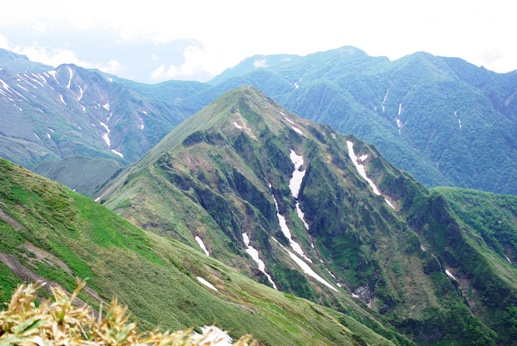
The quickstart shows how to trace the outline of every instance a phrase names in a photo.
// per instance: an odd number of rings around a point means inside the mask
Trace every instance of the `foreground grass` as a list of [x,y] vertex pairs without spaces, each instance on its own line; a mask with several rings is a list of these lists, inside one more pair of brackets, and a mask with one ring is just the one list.
[[[128,323],[127,308],[123,307],[113,300],[104,316],[96,318],[88,304],[80,307],[74,306],[74,302],[83,286],[84,282],[78,281],[78,287],[70,297],[62,288],[52,288],[53,298],[36,307],[37,292],[40,287],[39,283],[19,286],[14,293],[6,311],[0,311],[0,345],[95,345],[179,345],[228,345],[232,342],[228,334],[215,327],[204,328],[202,334],[195,333],[191,329],[172,332],[162,332],[155,330],[137,333],[136,323]],[[250,336],[244,336],[232,345],[239,346],[249,345]]]

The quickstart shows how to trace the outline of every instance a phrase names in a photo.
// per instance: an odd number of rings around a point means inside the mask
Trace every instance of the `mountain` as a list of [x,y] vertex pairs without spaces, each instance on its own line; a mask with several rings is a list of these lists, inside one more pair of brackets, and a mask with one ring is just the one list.
[[[87,279],[87,285],[79,296],[81,302],[86,302],[98,312],[106,313],[106,307],[112,298],[116,298],[119,304],[128,306],[131,320],[146,330],[173,330],[194,327],[197,332],[200,327],[214,324],[230,333],[235,340],[249,332],[260,345],[346,345],[395,345],[391,341],[381,336],[379,332],[392,335],[397,333],[382,325],[379,318],[354,302],[350,302],[348,315],[285,293],[276,291],[247,278],[222,263],[178,242],[138,228],[92,200],[6,160],[0,158],[0,299],[0,303],[6,303],[19,283],[40,280],[46,283],[40,299],[47,299],[51,287],[60,287],[71,293],[76,287],[76,277]],[[377,332],[360,323],[358,319],[365,319]],[[73,322],[74,315],[66,319]]]
[[[227,70],[208,83],[170,81],[157,84],[143,84],[72,65],[63,65],[54,69],[31,62],[24,57],[7,51],[0,51],[0,103],[2,107],[0,138],[0,155],[34,170],[42,162],[52,161],[59,167],[59,161],[68,156],[109,158],[125,165],[138,160],[184,119],[200,110],[222,94],[244,84],[253,85],[287,109],[305,118],[329,125],[340,133],[353,135],[375,145],[385,157],[399,168],[407,171],[426,186],[454,186],[517,195],[517,168],[514,164],[517,153],[517,104],[515,96],[517,88],[517,72],[500,74],[472,65],[461,59],[440,57],[420,52],[392,61],[384,57],[372,57],[357,48],[343,47],[338,49],[303,56],[287,55],[254,56]],[[79,168],[76,181],[68,186],[76,186],[84,179]],[[12,66],[18,64],[30,66],[19,69]]]
[[0,48],[0,70],[6,70],[12,73],[40,73],[52,70],[53,67],[40,63],[30,61],[27,56],[17,54],[13,52]]
[[[182,89],[176,83],[165,83],[159,87],[170,97],[175,91],[178,97],[167,102],[163,101],[163,96],[150,87],[146,94],[138,83],[124,80],[93,70],[88,70],[72,65],[62,65],[57,68],[41,72],[13,72],[7,67],[0,71],[0,102],[2,109],[0,116],[0,156],[54,178],[56,174],[51,172],[64,165],[60,161],[66,158],[75,157],[73,167],[77,169],[69,175],[77,180],[57,180],[73,188],[81,184],[92,176],[85,176],[85,172],[94,170],[106,172],[108,177],[116,171],[114,167],[136,161],[152,147],[175,126],[190,114],[174,104],[181,100],[181,96],[194,90],[199,83],[180,82]],[[15,60],[3,59],[1,66],[11,66],[4,61],[17,61],[22,58],[15,56]],[[104,180],[99,180],[92,183],[94,187]],[[108,165],[104,165],[105,160],[112,160]],[[46,168],[37,167],[42,163]]]
[[[221,91],[230,90],[244,84],[253,85],[294,113],[308,119],[327,124],[343,134],[351,133],[373,144],[396,166],[409,172],[427,186],[449,185],[517,195],[517,168],[514,163],[517,153],[517,105],[515,98],[517,87],[517,72],[499,74],[472,65],[461,59],[440,57],[420,52],[392,61],[382,57],[371,57],[362,51],[351,46],[338,49],[304,56],[281,59],[275,57],[261,56],[248,59],[214,79],[211,83]],[[496,165],[492,160],[497,152]]]
[[[487,206],[487,210],[504,209],[504,232],[494,229],[491,236],[480,236],[485,231],[478,228],[489,215],[480,215],[480,221],[472,223],[469,215],[455,210],[456,201],[439,190],[429,190],[410,176],[385,160],[376,148],[351,135],[343,136],[329,127],[296,116],[253,87],[243,86],[225,94],[183,122],[140,160],[106,183],[96,199],[137,226],[201,250],[207,255],[272,288],[314,301],[346,314],[351,314],[350,305],[355,302],[418,344],[512,344],[505,328],[512,323],[517,304],[517,273],[513,265],[516,241],[515,222],[515,210],[501,203]],[[395,342],[404,343],[404,337],[375,330]],[[515,205],[516,197],[507,196],[508,204]]]

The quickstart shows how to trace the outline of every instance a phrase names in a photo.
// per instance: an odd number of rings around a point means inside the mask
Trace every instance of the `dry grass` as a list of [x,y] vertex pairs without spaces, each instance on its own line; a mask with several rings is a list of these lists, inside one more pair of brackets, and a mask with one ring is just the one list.
[[[62,288],[52,288],[53,298],[36,307],[37,291],[42,285],[38,283],[26,285],[20,285],[13,294],[6,311],[0,311],[0,346],[13,345],[158,345],[204,345],[231,345],[231,339],[227,334],[216,327],[208,327],[202,328],[203,334],[194,333],[192,329],[172,332],[162,332],[155,330],[148,332],[138,332],[135,323],[128,323],[127,308],[118,305],[116,300],[112,301],[107,312],[95,318],[89,306],[76,307],[72,303],[84,286],[84,282],[78,280],[78,287],[70,297]],[[250,344],[250,336],[244,336],[233,345],[244,346]]]

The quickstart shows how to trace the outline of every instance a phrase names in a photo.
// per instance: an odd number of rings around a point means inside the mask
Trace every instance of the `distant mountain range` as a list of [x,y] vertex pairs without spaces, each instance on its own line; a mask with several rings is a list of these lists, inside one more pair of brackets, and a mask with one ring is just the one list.
[[[460,59],[438,57],[420,52],[394,61],[381,57],[371,57],[352,46],[302,57],[291,55],[255,56],[224,72],[208,83],[173,81],[150,85],[138,83],[71,65],[63,65],[55,69],[34,63],[9,51],[0,51],[0,77],[2,84],[0,95],[2,129],[0,133],[0,152],[2,156],[37,171],[37,164],[50,161],[56,162],[68,156],[103,157],[127,164],[136,161],[179,123],[224,93],[243,84],[253,85],[287,109],[305,118],[329,125],[341,133],[352,134],[373,144],[396,166],[409,172],[428,187],[445,185],[471,188],[500,193],[517,194],[517,167],[514,163],[517,156],[517,102],[515,96],[517,89],[517,72],[498,74],[470,64]],[[39,172],[50,172],[48,166]],[[91,194],[91,190],[81,192]]]

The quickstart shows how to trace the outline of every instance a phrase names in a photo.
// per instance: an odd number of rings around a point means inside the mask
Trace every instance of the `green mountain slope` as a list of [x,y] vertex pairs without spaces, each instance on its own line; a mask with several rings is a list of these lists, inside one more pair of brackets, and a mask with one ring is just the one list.
[[[439,192],[430,191],[385,160],[375,148],[351,136],[342,136],[329,127],[304,120],[284,109],[253,87],[245,86],[225,94],[180,125],[139,161],[122,171],[97,197],[108,207],[138,226],[180,241],[202,251],[262,283],[345,312],[353,302],[358,302],[420,344],[444,343],[465,344],[494,344],[495,340],[504,340],[504,332],[492,317],[503,310],[490,298],[490,288],[481,284],[486,277],[501,289],[503,300],[514,301],[516,272],[508,262],[498,261],[497,266],[481,271],[497,255],[493,249],[484,250],[484,240],[475,237],[475,231],[452,211],[445,198]],[[485,300],[471,311],[466,294],[473,291]],[[467,275],[473,289],[464,291],[452,276]]]
[[[389,341],[349,316],[291,295],[279,292],[244,277],[220,262],[174,240],[141,230],[97,203],[49,180],[36,175],[8,161],[0,158],[0,302],[6,302],[16,285],[23,281],[44,280],[48,286],[59,285],[72,293],[75,287],[75,277],[88,278],[88,286],[79,297],[97,309],[116,296],[120,304],[127,305],[134,319],[144,328],[182,329],[214,324],[228,331],[234,339],[250,332],[262,345],[323,345],[346,344],[391,345]],[[388,334],[386,329],[367,312],[352,303],[349,310],[381,332]]]
[[[305,118],[330,125],[340,133],[351,133],[373,144],[396,166],[409,172],[427,186],[450,185],[503,193],[517,194],[517,170],[514,163],[517,152],[517,133],[515,93],[517,89],[517,73],[499,74],[476,67],[458,58],[444,58],[421,52],[391,62],[384,57],[374,58],[353,47],[343,48],[280,61],[274,56],[255,57],[254,61],[262,61],[254,69],[244,68],[252,63],[247,60],[214,79],[215,87],[221,90],[229,90],[245,83],[256,87],[291,111]],[[498,152],[497,165],[492,163],[490,152]],[[234,76],[238,71],[244,71],[240,76]]]

